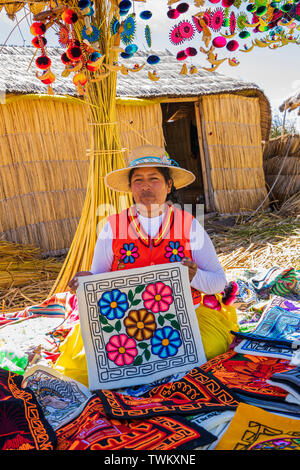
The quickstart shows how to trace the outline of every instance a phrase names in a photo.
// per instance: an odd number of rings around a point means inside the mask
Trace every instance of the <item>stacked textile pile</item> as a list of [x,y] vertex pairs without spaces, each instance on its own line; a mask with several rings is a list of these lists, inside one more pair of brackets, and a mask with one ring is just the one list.
[[300,450],[300,324],[299,271],[275,268],[264,273],[248,272],[236,279],[239,288],[236,299],[239,315],[239,329],[229,350],[187,373],[165,377],[153,383],[123,389],[90,391],[83,383],[60,373],[53,367],[60,356],[64,341],[78,324],[79,319],[76,296],[70,293],[57,294],[39,305],[21,311],[0,316],[0,449],[99,450],[171,450],[175,449]]

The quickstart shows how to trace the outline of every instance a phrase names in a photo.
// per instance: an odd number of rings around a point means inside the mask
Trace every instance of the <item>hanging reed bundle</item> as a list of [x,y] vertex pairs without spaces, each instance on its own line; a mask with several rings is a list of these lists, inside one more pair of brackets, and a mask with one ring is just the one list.
[[[107,77],[101,80],[92,82],[88,87],[85,99],[88,109],[91,140],[90,144],[89,155],[90,164],[86,195],[81,217],[75,234],[64,264],[51,292],[61,292],[66,290],[69,280],[79,271],[90,269],[98,231],[107,216],[128,206],[129,201],[126,194],[112,192],[103,184],[106,173],[119,168],[125,166],[124,154],[122,150],[118,128],[116,110],[116,72],[111,71]],[[117,45],[115,37],[111,35],[110,23],[114,15],[118,14],[117,2],[99,0],[95,6],[95,13],[97,24],[101,25],[101,33],[99,42],[101,51],[105,56],[104,65],[113,66],[117,59],[117,52],[112,48]],[[79,34],[80,24],[75,31]],[[70,6],[75,7],[75,1]]]

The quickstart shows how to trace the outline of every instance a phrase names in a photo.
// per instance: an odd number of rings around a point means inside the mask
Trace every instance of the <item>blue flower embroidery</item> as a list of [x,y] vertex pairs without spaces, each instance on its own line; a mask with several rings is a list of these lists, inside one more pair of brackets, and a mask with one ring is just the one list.
[[125,264],[130,263],[134,263],[136,258],[139,256],[138,252],[138,248],[132,243],[126,244],[128,243],[124,243],[124,244],[120,251],[121,255],[121,259]]
[[110,320],[119,319],[123,317],[125,313],[129,306],[126,294],[117,289],[113,289],[112,291],[108,291],[103,294],[100,299],[98,303],[100,309],[100,313],[106,317]]
[[177,354],[178,350],[182,343],[179,332],[169,326],[164,327],[156,330],[154,335],[151,340],[152,349],[151,349],[153,354],[157,355],[161,358],[166,358],[171,356],[175,356]]
[[165,256],[167,259],[168,257],[170,262],[180,262],[184,256],[184,248],[180,243],[179,241],[170,241],[168,245],[165,249],[166,251]]

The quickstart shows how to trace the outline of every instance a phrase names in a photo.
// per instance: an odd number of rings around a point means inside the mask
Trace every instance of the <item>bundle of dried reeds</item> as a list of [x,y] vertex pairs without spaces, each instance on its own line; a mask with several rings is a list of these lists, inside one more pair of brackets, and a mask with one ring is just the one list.
[[16,244],[1,240],[0,243],[0,307],[3,312],[15,310],[19,308],[22,309],[28,305],[33,305],[48,297],[48,293],[62,266],[62,260],[55,258],[42,258],[40,249],[30,245]]
[[[80,221],[64,264],[51,292],[61,292],[66,290],[69,280],[79,271],[90,269],[95,245],[99,228],[104,222],[106,216],[128,206],[129,200],[126,194],[112,192],[104,185],[104,177],[108,172],[125,166],[124,153],[121,147],[116,111],[116,72],[111,70],[108,76],[98,80],[93,77],[84,97],[88,107],[91,142],[89,153],[90,165],[86,196]],[[105,56],[104,62],[106,69],[112,68],[117,60],[118,54],[115,49],[118,38],[111,34],[110,23],[114,15],[118,15],[118,6],[117,2],[98,0],[95,14],[97,24],[101,24],[101,35],[99,41],[100,50]],[[75,26],[78,36],[82,25],[77,22]],[[72,1],[72,6],[77,7],[76,3]]]

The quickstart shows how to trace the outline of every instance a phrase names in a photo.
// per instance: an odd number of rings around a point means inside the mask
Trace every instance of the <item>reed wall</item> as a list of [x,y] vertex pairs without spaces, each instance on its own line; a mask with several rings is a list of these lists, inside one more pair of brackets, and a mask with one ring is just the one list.
[[[65,252],[71,245],[81,214],[85,198],[89,168],[90,131],[86,106],[79,101],[69,98],[37,97],[26,95],[8,97],[6,104],[0,106],[0,239],[25,244],[32,244],[41,248],[42,252],[49,254],[57,254]],[[133,101],[126,104],[117,106],[117,117],[122,145],[125,151],[125,160],[131,148],[146,143],[164,144],[161,109],[159,104],[147,105],[137,105]]]
[[267,195],[263,167],[263,160],[261,143],[262,139],[259,98],[223,94],[212,96],[202,97],[202,105],[200,109],[202,126],[202,134],[207,165],[207,171],[210,175],[213,204],[217,212],[229,214],[255,210]]
[[272,139],[263,146],[263,164],[267,186],[271,192],[271,197],[280,203],[282,203],[295,194],[300,191],[300,136],[296,134],[297,135],[285,135]]

